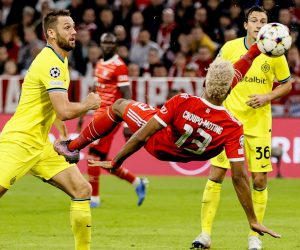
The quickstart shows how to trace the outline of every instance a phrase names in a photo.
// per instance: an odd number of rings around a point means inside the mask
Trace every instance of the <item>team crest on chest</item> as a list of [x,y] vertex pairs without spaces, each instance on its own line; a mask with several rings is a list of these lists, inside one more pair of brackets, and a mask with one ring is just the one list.
[[270,66],[266,61],[263,65],[262,63],[261,70],[265,73],[266,73],[270,70]]
[[49,72],[51,77],[56,78],[60,76],[60,69],[57,67],[53,67],[49,70],[51,71]]

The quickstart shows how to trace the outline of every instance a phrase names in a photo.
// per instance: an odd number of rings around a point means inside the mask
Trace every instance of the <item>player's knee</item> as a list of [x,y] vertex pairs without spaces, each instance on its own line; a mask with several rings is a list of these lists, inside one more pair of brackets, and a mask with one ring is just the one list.
[[122,117],[123,111],[124,113],[125,108],[129,102],[129,100],[123,98],[119,98],[121,99],[116,100],[112,106],[112,110],[114,114],[120,116],[118,117]]
[[73,195],[75,198],[86,198],[91,196],[92,192],[92,185],[91,187],[90,183],[86,182],[82,182],[82,183],[77,184],[75,189]]
[[253,181],[253,188],[256,190],[264,190],[267,186],[267,179],[262,175],[256,175],[258,176],[254,176]]

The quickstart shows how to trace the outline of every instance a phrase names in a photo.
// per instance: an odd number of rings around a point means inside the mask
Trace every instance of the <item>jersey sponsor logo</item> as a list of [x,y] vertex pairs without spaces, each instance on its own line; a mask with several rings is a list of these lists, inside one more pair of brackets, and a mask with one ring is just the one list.
[[60,69],[57,67],[52,67],[49,72],[51,77],[56,78],[60,76]]
[[266,62],[261,66],[261,70],[265,73],[267,73],[270,69],[270,65]]
[[260,78],[256,76],[252,77],[245,76],[243,79],[243,81],[251,83],[256,82],[254,83],[265,84],[267,83],[267,80],[265,78],[261,77]]
[[62,87],[64,84],[64,82],[62,81],[51,81],[50,80],[49,85],[54,86],[58,86]]

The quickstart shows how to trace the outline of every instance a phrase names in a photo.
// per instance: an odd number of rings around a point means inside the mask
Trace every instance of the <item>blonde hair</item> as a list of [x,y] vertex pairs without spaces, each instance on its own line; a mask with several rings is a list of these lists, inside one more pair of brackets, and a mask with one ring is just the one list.
[[206,94],[207,94],[209,98],[214,99],[219,101],[223,101],[226,97],[229,91],[234,75],[234,69],[232,64],[230,61],[218,58],[212,62],[209,67],[207,72],[205,85],[206,83]]

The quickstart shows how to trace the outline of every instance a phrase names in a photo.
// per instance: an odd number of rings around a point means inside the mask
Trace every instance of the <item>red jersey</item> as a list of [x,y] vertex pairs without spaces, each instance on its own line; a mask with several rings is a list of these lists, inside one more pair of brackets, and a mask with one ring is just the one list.
[[202,98],[185,94],[180,94],[169,100],[153,117],[165,127],[153,135],[147,142],[145,149],[159,160],[179,162],[200,161],[207,160],[219,154],[225,148],[227,156],[230,161],[240,161],[244,160],[243,140],[243,129],[242,124],[233,117],[224,107],[214,105]]
[[122,93],[120,91],[119,87],[125,86],[129,85],[128,72],[127,66],[124,62],[118,55],[114,55],[110,60],[105,61],[102,59],[97,62],[95,70],[95,75],[97,79],[96,88],[97,93],[101,96],[101,105],[100,109],[102,109],[113,104],[116,100],[122,97]]

